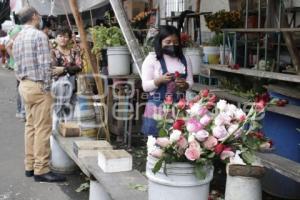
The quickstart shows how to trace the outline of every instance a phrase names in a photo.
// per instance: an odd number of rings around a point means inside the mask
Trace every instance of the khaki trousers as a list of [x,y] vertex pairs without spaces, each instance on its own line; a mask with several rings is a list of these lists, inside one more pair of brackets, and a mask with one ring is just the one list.
[[50,138],[52,131],[52,121],[51,114],[52,98],[50,92],[45,92],[42,90],[43,84],[39,82],[35,82],[28,80],[22,80],[20,84],[19,89],[20,93],[24,100],[25,106],[26,115],[25,134],[25,170],[34,170],[34,175],[39,175],[47,173],[50,171],[49,165],[50,155]]

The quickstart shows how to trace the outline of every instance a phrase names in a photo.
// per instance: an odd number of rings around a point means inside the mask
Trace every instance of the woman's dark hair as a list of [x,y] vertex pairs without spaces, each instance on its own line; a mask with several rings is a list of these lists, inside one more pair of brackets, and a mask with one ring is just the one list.
[[59,28],[56,30],[56,37],[59,35],[63,35],[67,34],[69,37],[70,39],[72,36],[72,32],[69,28],[63,27]]
[[51,24],[49,20],[44,18],[43,19],[42,18],[43,22],[42,30],[46,28],[50,28],[49,29],[51,28]]
[[159,60],[163,57],[162,44],[162,40],[169,36],[174,35],[175,35],[178,37],[179,47],[180,47],[178,52],[176,56],[177,57],[180,59],[184,57],[182,50],[182,47],[180,38],[180,34],[179,30],[176,27],[172,26],[167,25],[163,26],[160,26],[159,31],[159,32],[156,36],[154,42],[154,47],[157,58]]

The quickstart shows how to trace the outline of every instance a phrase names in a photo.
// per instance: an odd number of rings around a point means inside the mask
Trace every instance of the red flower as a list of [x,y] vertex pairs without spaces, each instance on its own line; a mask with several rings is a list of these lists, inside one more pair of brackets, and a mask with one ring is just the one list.
[[185,108],[186,104],[186,102],[184,98],[181,98],[177,105],[178,109],[183,110]]
[[209,102],[215,103],[217,100],[217,96],[213,94],[209,99]]
[[261,111],[265,108],[266,104],[266,103],[262,98],[260,101],[255,104],[255,108],[259,111]]
[[218,155],[222,153],[222,152],[226,147],[224,144],[220,143],[214,148],[214,152]]
[[172,105],[173,101],[173,97],[170,95],[169,95],[165,98],[164,103],[167,105]]
[[270,148],[273,147],[274,144],[272,140],[269,140],[268,143],[270,144]]
[[175,121],[173,125],[173,128],[177,130],[182,130],[183,126],[185,125],[185,121],[180,119],[179,119]]
[[206,107],[209,111],[210,110],[214,108],[215,104],[216,103],[211,102],[207,102]]
[[263,132],[259,131],[255,133],[255,137],[259,139],[263,139],[264,137],[264,136]]
[[284,107],[286,105],[286,101],[280,99],[280,100],[277,101],[276,104],[278,107]]
[[175,78],[179,78],[180,77],[180,73],[177,71],[176,70],[174,76],[175,74]]
[[268,102],[272,99],[271,98],[268,92],[265,93],[261,95],[263,96],[261,96],[262,100],[266,101],[264,102]]
[[205,89],[201,91],[201,96],[204,97],[208,97],[209,93],[209,90],[207,89]]

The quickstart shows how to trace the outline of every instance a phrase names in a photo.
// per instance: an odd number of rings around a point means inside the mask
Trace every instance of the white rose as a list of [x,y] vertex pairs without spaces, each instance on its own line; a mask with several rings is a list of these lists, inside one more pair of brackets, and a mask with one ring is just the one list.
[[175,142],[178,141],[182,133],[181,131],[177,130],[173,130],[173,131],[170,135],[170,140],[171,142]]
[[199,113],[200,108],[201,110],[201,105],[197,103],[196,103],[191,107],[190,112],[190,114],[193,116],[197,116]]
[[229,126],[228,131],[229,134],[233,134],[236,130],[237,132],[237,130],[239,127],[239,125],[238,124],[233,124]]
[[246,117],[246,116],[245,112],[241,109],[237,109],[235,113],[235,118],[239,120],[244,117]]
[[190,134],[192,135],[189,135],[188,139],[188,143],[190,143],[194,141],[195,141],[195,137],[194,134]]
[[194,135],[198,141],[203,142],[204,141],[208,138],[209,134],[210,133],[205,130],[201,130],[196,133]]
[[225,110],[227,106],[227,102],[224,100],[220,100],[217,104],[217,106],[216,106],[220,111],[224,111]]
[[214,124],[218,126],[227,125],[225,124],[230,124],[230,123],[232,119],[229,115],[226,115],[228,114],[223,112],[219,114],[215,119]]
[[157,147],[155,146],[156,142],[156,138],[152,136],[148,136],[147,145],[148,154],[149,154],[154,151]]

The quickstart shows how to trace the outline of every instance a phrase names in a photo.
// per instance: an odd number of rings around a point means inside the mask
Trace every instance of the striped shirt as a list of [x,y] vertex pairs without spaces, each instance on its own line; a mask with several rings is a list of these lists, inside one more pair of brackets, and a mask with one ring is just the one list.
[[47,36],[41,31],[40,31],[34,27],[29,25],[25,25],[22,30],[18,35],[15,40],[13,46],[13,54],[15,62],[15,67],[16,75],[22,80],[27,79],[29,80],[43,82],[45,90],[50,90],[51,82],[51,58],[48,40]]

